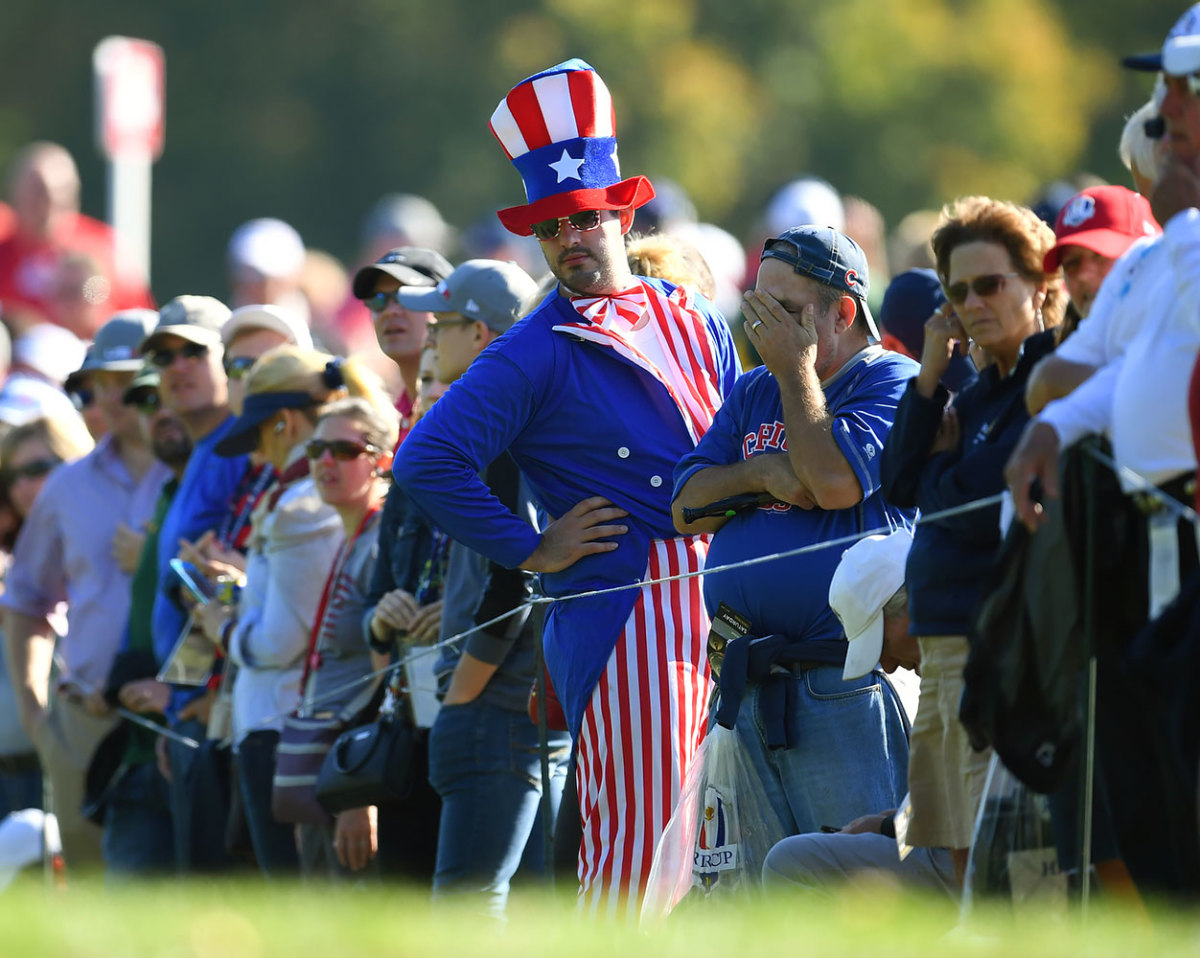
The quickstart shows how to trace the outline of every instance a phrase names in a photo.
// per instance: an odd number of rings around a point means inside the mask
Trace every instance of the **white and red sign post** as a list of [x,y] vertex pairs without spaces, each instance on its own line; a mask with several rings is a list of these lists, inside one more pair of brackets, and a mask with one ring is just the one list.
[[161,154],[164,142],[165,84],[165,60],[162,48],[151,41],[113,36],[102,39],[93,52],[96,134],[97,147],[109,161],[108,190],[108,218],[115,235],[117,269],[131,273],[131,278],[150,283],[151,165]]

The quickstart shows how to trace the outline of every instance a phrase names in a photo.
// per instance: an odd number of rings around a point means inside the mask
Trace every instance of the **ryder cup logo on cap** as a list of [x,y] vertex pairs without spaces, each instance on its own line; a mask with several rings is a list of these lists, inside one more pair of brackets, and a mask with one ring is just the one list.
[[617,152],[615,115],[610,92],[594,69],[581,59],[571,59],[522,81],[499,103],[488,125],[523,179],[527,204],[499,211],[498,215],[505,228],[518,235],[530,235],[532,223],[590,209],[621,209],[642,206],[655,195],[647,178],[638,175],[621,181]]
[[1069,227],[1077,227],[1083,224],[1095,214],[1095,201],[1093,197],[1081,194],[1073,198],[1064,210],[1062,216],[1062,225]]
[[1056,243],[1043,257],[1043,270],[1049,273],[1059,269],[1065,248],[1071,246],[1081,247],[1108,259],[1117,259],[1136,241],[1145,236],[1154,236],[1161,232],[1148,201],[1138,193],[1118,185],[1102,185],[1088,188],[1070,199],[1061,210],[1054,226]]

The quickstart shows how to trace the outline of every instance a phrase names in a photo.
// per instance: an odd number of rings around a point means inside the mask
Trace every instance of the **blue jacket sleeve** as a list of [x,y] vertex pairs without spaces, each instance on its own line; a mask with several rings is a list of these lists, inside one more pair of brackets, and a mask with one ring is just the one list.
[[894,432],[899,399],[907,390],[905,383],[909,381],[907,370],[895,371],[888,365],[878,374],[869,364],[853,387],[847,391],[845,400],[832,409],[832,437],[858,480],[864,501],[879,490],[881,482],[881,460]]
[[693,450],[681,458],[675,468],[672,501],[677,497],[690,478],[699,471],[708,467],[733,464],[742,461],[742,413],[748,381],[750,374],[739,379],[733,386],[715,415],[712,424]]
[[[1028,420],[1028,416],[1022,415],[1013,418],[1003,430],[988,441],[958,453],[939,453],[929,459],[921,475],[918,490],[918,502],[923,516],[999,493],[1005,488],[1003,470]],[[982,541],[999,540],[999,506],[991,506],[936,520],[938,526],[961,538]],[[1023,395],[1016,400],[1023,403]]]
[[880,458],[880,480],[884,498],[893,505],[903,508],[915,508],[918,504],[918,491],[928,458],[928,451],[936,436],[950,393],[940,384],[932,398],[926,398],[917,392],[915,378],[907,386],[898,406],[894,423]]
[[537,548],[541,536],[499,500],[479,477],[480,472],[510,446],[537,411],[537,391],[525,371],[493,345],[476,358],[467,371],[419,422],[401,445],[394,466],[394,478],[414,503],[451,537],[504,566],[514,569]]

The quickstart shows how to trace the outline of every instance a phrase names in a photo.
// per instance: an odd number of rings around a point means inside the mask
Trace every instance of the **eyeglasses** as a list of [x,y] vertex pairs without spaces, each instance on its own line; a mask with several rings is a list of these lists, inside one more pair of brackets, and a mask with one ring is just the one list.
[[321,459],[327,451],[338,461],[345,462],[352,461],[363,455],[379,452],[376,446],[342,439],[330,440],[312,439],[306,443],[305,450],[307,458],[315,461]]
[[223,365],[227,378],[231,380],[239,380],[243,378],[256,361],[256,357],[238,357],[234,358],[228,358],[223,361]]
[[12,485],[21,480],[42,478],[47,475],[63,461],[54,457],[50,457],[31,461],[22,465],[4,470],[4,478],[8,484]]
[[580,232],[588,232],[599,227],[601,220],[601,212],[597,210],[587,210],[570,214],[569,216],[545,220],[532,224],[531,231],[539,240],[544,241],[552,239],[558,235],[563,221],[567,221],[572,228]]
[[403,307],[399,297],[399,289],[389,292],[378,292],[368,297],[363,300],[370,312],[377,314],[384,312],[387,308],[389,303],[394,303],[399,306]]
[[187,359],[199,359],[207,355],[209,351],[209,346],[205,344],[188,342],[178,349],[165,348],[155,349],[149,353],[149,358],[152,364],[159,368],[167,368],[174,362],[177,356],[181,356]]
[[1018,276],[1017,271],[999,274],[987,274],[978,276],[969,281],[964,280],[944,287],[944,291],[948,299],[952,303],[960,305],[966,301],[969,290],[973,290],[982,299],[996,294],[1004,288],[1007,279]]
[[464,317],[456,319],[442,320],[430,324],[427,328],[427,335],[430,340],[435,340],[440,329],[457,326],[470,325],[474,324],[476,320]]

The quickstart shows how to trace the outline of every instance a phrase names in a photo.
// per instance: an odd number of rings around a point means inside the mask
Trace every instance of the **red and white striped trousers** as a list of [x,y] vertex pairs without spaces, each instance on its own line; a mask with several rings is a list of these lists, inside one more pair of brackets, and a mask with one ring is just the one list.
[[[688,767],[706,732],[707,706],[711,684],[706,648],[708,625],[699,576],[643,588],[584,713],[578,742],[577,781],[583,835],[579,859],[580,901],[583,912],[598,915],[637,914],[658,840],[670,818]],[[646,581],[701,570],[708,545],[707,535],[651,541]]]

